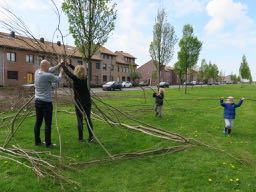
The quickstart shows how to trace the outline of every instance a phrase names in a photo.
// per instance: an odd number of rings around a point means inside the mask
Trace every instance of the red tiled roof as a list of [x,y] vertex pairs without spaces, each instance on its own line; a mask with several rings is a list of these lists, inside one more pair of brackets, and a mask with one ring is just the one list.
[[[117,51],[115,52],[117,56],[116,57],[116,63],[128,65],[132,64],[130,63],[126,61],[125,62],[125,57],[128,57],[127,55],[130,55],[129,58],[133,59],[137,59],[134,57],[127,53],[124,54],[124,52]],[[133,64],[131,65],[134,65],[139,66],[135,63]]]
[[114,53],[108,49],[102,46],[99,48],[99,50],[102,54],[103,53],[110,55],[116,56],[118,55]]
[[114,53],[118,53],[126,57],[137,59],[135,57],[128,53],[121,51],[117,51]]
[[[155,69],[155,61],[151,59],[152,60],[150,60],[144,64],[137,68],[139,69],[139,70],[143,68],[148,65],[150,65],[154,67]],[[173,67],[167,65],[163,65],[164,72],[165,71],[169,72],[167,71],[173,71],[174,70]]]
[[[76,57],[82,57],[77,48],[72,46],[68,45],[63,46],[63,45],[58,46],[57,43],[53,43],[48,41],[44,41],[44,43],[40,42],[40,40],[21,36],[15,35],[15,38],[11,37],[10,35],[6,33],[0,32],[0,47],[13,48],[22,49],[26,50],[31,51],[46,53],[55,53],[59,55],[65,55]],[[101,60],[100,56],[96,55],[93,55],[92,59],[95,60]]]

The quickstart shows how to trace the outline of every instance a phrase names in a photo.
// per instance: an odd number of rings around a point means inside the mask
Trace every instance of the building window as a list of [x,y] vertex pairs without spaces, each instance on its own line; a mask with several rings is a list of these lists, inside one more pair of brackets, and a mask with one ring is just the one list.
[[125,81],[125,77],[123,75],[122,80],[123,81]]
[[118,65],[117,69],[118,73],[120,71],[120,67]]
[[16,53],[14,52],[7,52],[7,60],[12,62],[16,62]]
[[127,77],[127,81],[131,81],[131,78],[129,77]]
[[81,65],[83,64],[82,60],[77,60],[77,62],[80,66]]
[[96,69],[100,69],[100,62],[96,62]]
[[107,76],[105,75],[103,75],[103,82],[106,82],[107,80]]
[[112,59],[112,56],[106,54],[102,54],[103,59],[108,59],[106,60]]
[[34,55],[26,55],[26,62],[32,64],[34,63]]
[[127,57],[125,59],[126,62],[131,63],[132,61],[132,59]]
[[107,64],[103,64],[102,67],[103,70],[107,70]]
[[7,71],[7,78],[10,79],[18,80],[18,71]]
[[111,71],[114,71],[114,65],[111,65]]

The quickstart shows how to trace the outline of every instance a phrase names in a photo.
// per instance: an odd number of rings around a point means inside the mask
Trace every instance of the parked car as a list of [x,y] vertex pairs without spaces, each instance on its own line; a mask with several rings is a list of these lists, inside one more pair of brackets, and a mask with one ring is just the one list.
[[110,81],[110,82],[105,83],[107,84],[102,85],[103,90],[106,91],[113,91],[117,89],[121,91],[122,89],[122,84],[118,82],[114,81]]
[[191,84],[196,85],[197,83],[197,81],[191,81]]
[[132,87],[132,83],[128,81],[124,82],[122,82],[122,87],[127,87],[125,88]]
[[164,88],[169,88],[169,83],[167,82],[160,82],[159,85],[159,87]]
[[184,82],[183,85],[195,85],[191,82]]
[[24,84],[21,86],[25,89],[34,89],[35,87],[35,85],[33,84]]
[[148,86],[149,84],[143,81],[139,83],[139,86]]

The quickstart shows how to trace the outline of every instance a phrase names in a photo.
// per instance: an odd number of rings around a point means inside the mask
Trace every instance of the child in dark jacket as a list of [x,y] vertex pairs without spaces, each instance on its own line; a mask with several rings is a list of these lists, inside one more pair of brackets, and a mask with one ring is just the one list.
[[231,134],[231,130],[233,126],[233,122],[236,116],[236,108],[239,107],[240,107],[244,100],[244,98],[241,98],[239,102],[236,105],[234,102],[234,97],[230,96],[228,98],[227,96],[227,101],[225,103],[223,97],[220,98],[220,105],[224,107],[224,117],[225,123],[224,134],[227,135]]
[[153,97],[155,97],[155,112],[156,112],[155,116],[163,117],[162,116],[162,110],[164,95],[164,89],[162,88],[160,88],[158,93],[153,93]]

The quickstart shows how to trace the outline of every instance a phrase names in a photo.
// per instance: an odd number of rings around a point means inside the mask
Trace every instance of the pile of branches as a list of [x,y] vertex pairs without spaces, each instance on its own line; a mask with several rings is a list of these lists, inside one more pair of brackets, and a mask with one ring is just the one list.
[[[4,117],[2,112],[0,120],[2,123],[0,126],[0,132],[8,131],[5,140],[0,148],[0,159],[8,159],[33,171],[39,178],[49,177],[71,184],[79,185],[77,182],[62,175],[64,168],[71,168],[65,165],[63,160],[62,149],[61,135],[59,131],[58,118],[58,96],[56,90],[55,99],[55,120],[58,133],[59,143],[59,155],[54,155],[49,152],[40,152],[23,148],[13,145],[9,147],[11,141],[22,126],[23,122],[29,117],[34,116],[34,112],[31,107],[31,103],[35,97],[32,96],[28,98],[24,96],[12,103],[13,108],[16,113]],[[99,97],[91,91],[92,97],[92,101],[95,110],[93,114],[94,119],[110,125],[113,127],[122,128],[142,133],[152,137],[154,137],[174,142],[179,145],[164,148],[152,149],[128,153],[117,154],[113,154],[103,145],[98,137],[93,133],[97,142],[106,153],[108,157],[101,159],[97,159],[85,162],[78,162],[70,163],[70,165],[79,167],[84,166],[93,165],[106,162],[113,161],[138,158],[155,155],[179,152],[184,150],[199,143],[190,140],[178,134],[157,128],[140,121],[112,106],[106,103]],[[11,29],[20,34],[24,34],[29,37],[33,37],[29,39],[20,39],[25,41],[24,43],[33,49],[36,43],[41,52],[49,53],[33,35],[23,21],[12,12],[6,9],[5,10],[8,14],[10,22],[3,22],[3,24],[7,29]],[[54,33],[58,32],[61,36],[64,55],[67,60],[73,55],[67,55],[64,41],[64,37],[60,29],[60,14],[55,3],[54,4],[58,18],[58,25]],[[53,58],[59,58],[53,47],[52,54]],[[123,123],[122,118],[128,119],[131,124]],[[68,90],[69,96],[73,98],[72,91]],[[144,89],[143,90],[145,102],[146,102],[146,97]],[[77,105],[72,98],[73,104]],[[67,111],[61,111],[64,112],[71,113]]]
[[[128,115],[114,107],[104,102],[102,99],[92,92],[93,96],[93,103],[95,111],[92,115],[94,119],[110,125],[113,127],[124,128],[129,130],[139,132],[151,136],[179,143],[181,145],[176,146],[133,152],[129,153],[113,154],[103,145],[98,137],[94,134],[96,140],[107,154],[107,158],[93,160],[86,162],[76,162],[70,163],[69,167],[78,167],[86,165],[93,165],[111,161],[113,161],[138,158],[155,155],[178,152],[192,146],[186,138],[180,135],[163,130],[149,125],[132,118]],[[0,159],[8,159],[34,171],[37,176],[41,178],[47,177],[51,177],[61,181],[64,181],[70,184],[78,184],[77,182],[63,176],[61,171],[63,167],[67,167],[64,163],[62,153],[59,155],[54,155],[49,152],[40,152],[32,150],[24,149],[18,146],[12,145],[12,147],[8,147],[18,130],[22,128],[23,122],[29,117],[34,116],[34,112],[30,105],[34,98],[33,95],[24,102],[23,106],[19,108],[15,114],[9,115],[1,118],[2,123],[0,131],[2,131],[8,128],[8,133],[2,147],[0,147]],[[134,122],[133,125],[122,123],[122,117],[128,118],[130,122]],[[58,109],[58,105],[55,105],[56,109],[55,113],[62,112],[75,115],[74,112],[63,111]],[[61,142],[59,142],[60,151],[62,147]],[[60,134],[58,138],[62,138]]]
[[[40,178],[42,178],[49,177],[59,181],[64,181],[69,184],[75,185],[79,185],[79,183],[69,178],[62,175],[62,167],[67,168],[67,167],[62,164],[58,164],[55,162],[58,162],[60,158],[59,156],[54,155],[49,152],[36,151],[27,149],[24,149],[18,146],[13,145],[12,148],[8,148],[0,147],[0,159],[13,161],[14,162],[31,170]],[[43,156],[45,157],[47,158],[43,158]]]

